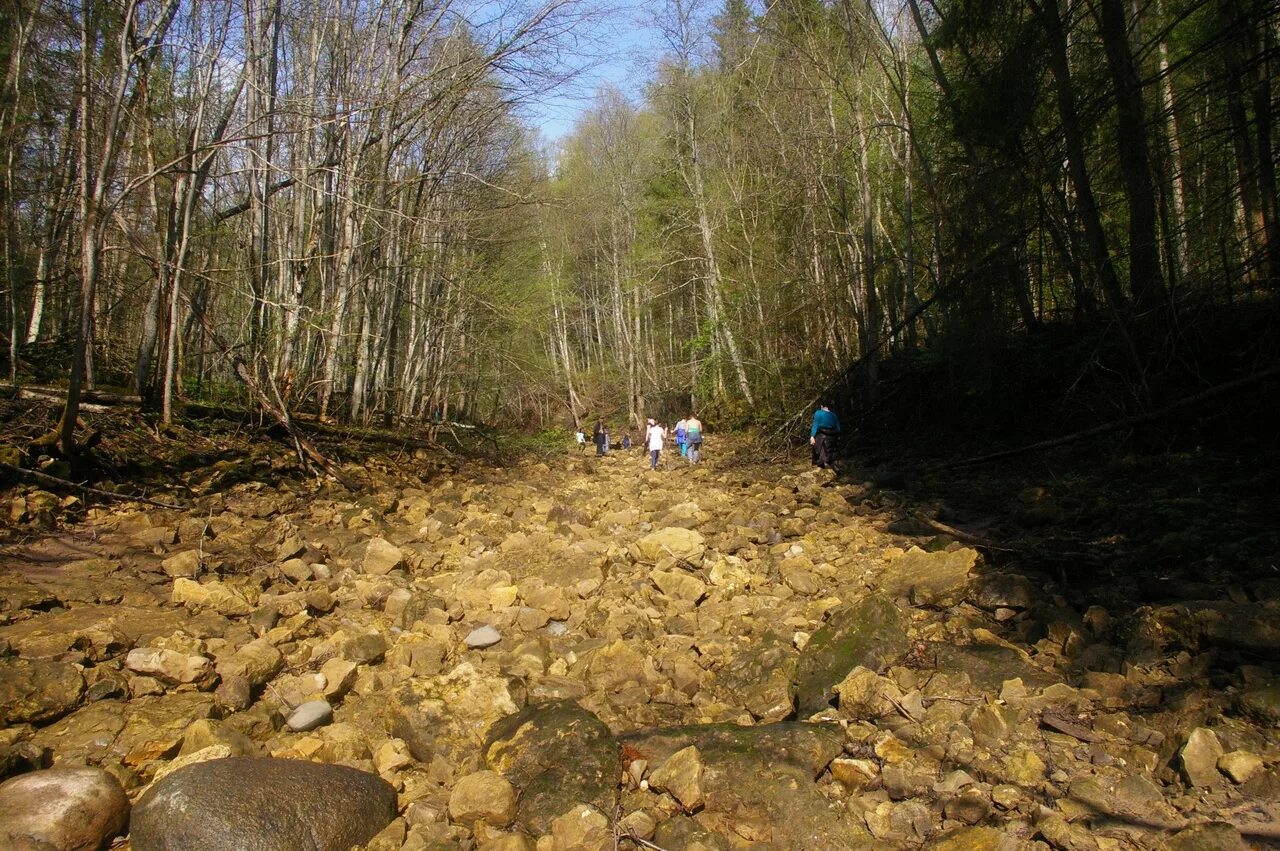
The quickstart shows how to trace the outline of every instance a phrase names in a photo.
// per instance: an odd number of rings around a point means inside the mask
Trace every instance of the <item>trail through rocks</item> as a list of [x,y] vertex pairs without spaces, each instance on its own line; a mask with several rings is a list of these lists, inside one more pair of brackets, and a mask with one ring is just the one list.
[[[92,508],[84,522],[9,548],[0,567],[0,729],[0,811],[30,797],[32,777],[82,784],[66,798],[103,815],[67,825],[66,813],[25,819],[21,836],[56,848],[92,829],[105,848],[121,824],[116,782],[133,803],[133,834],[116,844],[136,849],[219,848],[226,835],[258,848],[480,849],[749,848],[1145,849],[1262,847],[1280,836],[1280,689],[1270,668],[1280,643],[1280,594],[1260,584],[1226,599],[1114,611],[1086,604],[1028,566],[995,568],[976,550],[944,536],[902,534],[890,497],[855,479],[793,463],[761,464],[744,452],[691,467],[676,460],[653,473],[638,452],[476,468],[424,458],[409,466],[376,459],[348,471],[368,485],[359,493],[287,475],[220,486],[185,511]],[[13,503],[14,520],[37,523],[59,500],[29,491]]]

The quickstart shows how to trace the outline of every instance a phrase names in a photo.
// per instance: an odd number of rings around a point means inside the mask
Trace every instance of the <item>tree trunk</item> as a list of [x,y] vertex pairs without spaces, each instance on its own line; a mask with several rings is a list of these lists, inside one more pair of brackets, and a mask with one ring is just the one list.
[[1086,162],[1083,135],[1084,127],[1078,114],[1067,49],[1067,31],[1056,0],[1032,0],[1031,5],[1047,34],[1048,48],[1048,63],[1054,79],[1056,99],[1067,153],[1068,168],[1093,268],[1108,302],[1114,310],[1122,310],[1127,303],[1111,257]]
[[[1170,67],[1168,39],[1162,37],[1158,44],[1160,85],[1159,90],[1161,109],[1165,117],[1165,143],[1169,181],[1169,198],[1173,219],[1165,237],[1172,245],[1172,256],[1175,260],[1170,269],[1171,289],[1188,271],[1186,204],[1186,190],[1183,175],[1182,153],[1175,102],[1172,72]],[[1161,22],[1165,21],[1164,0],[1156,0],[1156,13]]]
[[1273,290],[1280,290],[1280,199],[1275,158],[1273,154],[1274,81],[1273,72],[1277,55],[1275,7],[1264,0],[1253,0],[1253,71],[1252,98],[1258,151],[1260,152],[1258,177],[1261,213],[1266,245],[1265,263],[1263,276],[1267,286]]
[[1124,0],[1099,0],[1101,12],[1101,34],[1117,98],[1117,117],[1120,166],[1129,204],[1129,266],[1130,290],[1140,311],[1159,310],[1166,306],[1167,300],[1161,267],[1157,227],[1156,199],[1150,161],[1145,112],[1140,79],[1129,45]]

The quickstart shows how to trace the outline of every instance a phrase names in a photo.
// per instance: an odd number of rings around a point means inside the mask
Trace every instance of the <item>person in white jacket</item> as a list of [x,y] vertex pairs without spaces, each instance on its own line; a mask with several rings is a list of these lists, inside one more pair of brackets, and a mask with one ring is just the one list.
[[646,443],[651,457],[651,470],[656,470],[658,465],[666,432],[664,428],[656,423],[653,419],[647,419]]

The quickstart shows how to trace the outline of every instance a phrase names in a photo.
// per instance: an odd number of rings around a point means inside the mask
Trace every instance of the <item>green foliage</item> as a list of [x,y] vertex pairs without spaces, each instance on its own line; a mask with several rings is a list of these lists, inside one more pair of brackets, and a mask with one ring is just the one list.
[[574,438],[571,432],[558,428],[544,428],[535,432],[504,430],[495,433],[494,437],[499,458],[522,458],[527,457],[550,458],[564,454],[566,448],[574,446]]

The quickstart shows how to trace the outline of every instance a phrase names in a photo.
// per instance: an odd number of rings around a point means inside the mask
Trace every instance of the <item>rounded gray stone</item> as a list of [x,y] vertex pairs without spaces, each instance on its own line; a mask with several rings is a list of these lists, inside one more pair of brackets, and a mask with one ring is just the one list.
[[232,848],[260,851],[344,851],[369,840],[396,817],[396,790],[376,775],[345,766],[272,758],[232,757],[193,764],[176,770],[153,785],[133,809],[130,838],[132,851],[222,851]]
[[308,731],[327,724],[333,719],[333,710],[330,704],[324,700],[311,700],[298,705],[286,720],[286,725],[292,730],[298,732]]
[[118,780],[103,769],[95,767],[61,767],[20,775],[0,785],[0,848],[17,848],[87,849],[102,847],[124,829],[129,817],[129,802]]

